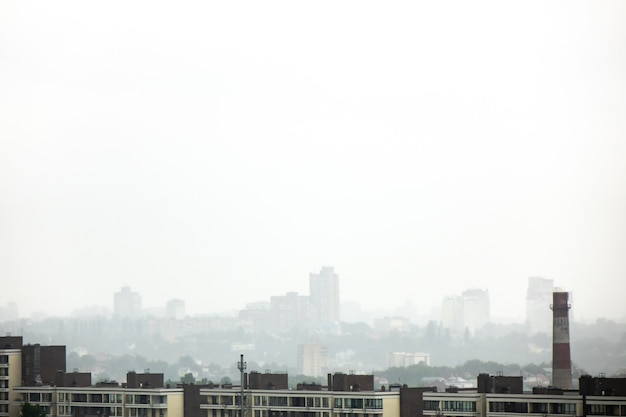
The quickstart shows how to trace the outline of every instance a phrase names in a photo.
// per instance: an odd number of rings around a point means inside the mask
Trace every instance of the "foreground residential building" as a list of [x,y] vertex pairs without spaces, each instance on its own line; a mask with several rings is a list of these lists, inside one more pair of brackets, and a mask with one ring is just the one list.
[[140,374],[131,373],[127,375],[128,380],[135,378],[142,380],[147,377],[153,382],[155,378],[162,382],[154,385],[143,382],[134,387],[128,384],[108,383],[80,386],[50,386],[16,387],[15,391],[20,396],[20,402],[27,402],[40,405],[46,412],[47,416],[71,416],[76,417],[89,416],[112,417],[183,417],[183,390],[178,388],[174,389],[162,387],[163,374]]
[[530,392],[524,391],[522,377],[480,374],[477,379],[477,388],[451,388],[439,393],[436,387],[412,387],[397,385],[374,387],[374,375],[328,374],[326,385],[302,384],[289,388],[287,374],[242,372],[241,384],[164,386],[164,375],[160,373],[143,373],[129,372],[124,383],[111,382],[92,384],[90,373],[65,372],[65,358],[59,353],[66,347],[30,345],[22,346],[22,337],[0,337],[0,417],[19,417],[21,405],[27,402],[40,405],[49,417],[425,417],[567,417],[626,416],[626,378],[580,377],[578,391],[548,387],[537,388]]
[[[400,393],[383,390],[374,390],[374,375],[360,375],[336,373],[328,376],[328,385],[324,386],[315,384],[298,384],[295,390],[289,389],[287,382],[287,374],[262,374],[253,372],[246,376],[243,408],[245,417],[400,417]],[[200,388],[200,409],[205,411],[204,417],[240,417],[242,408],[240,403],[241,393],[240,386],[216,386]]]
[[164,387],[164,374],[129,372],[125,383],[110,382],[92,385],[90,373],[73,372],[67,373],[65,369],[66,359],[65,346],[22,345],[22,337],[0,336],[0,417],[19,417],[22,404],[27,402],[40,405],[49,417],[85,417],[89,416],[108,417],[184,417],[184,392],[182,388],[174,388]]
[[424,407],[422,415],[437,417],[449,416],[478,417],[552,417],[568,416],[577,417],[600,416],[626,416],[626,378],[610,378],[585,376],[581,377],[579,390],[565,390],[557,388],[537,388],[530,392],[524,392],[522,377],[493,376],[482,374],[478,376],[478,389],[458,390],[452,389],[445,392],[427,392],[423,394]]

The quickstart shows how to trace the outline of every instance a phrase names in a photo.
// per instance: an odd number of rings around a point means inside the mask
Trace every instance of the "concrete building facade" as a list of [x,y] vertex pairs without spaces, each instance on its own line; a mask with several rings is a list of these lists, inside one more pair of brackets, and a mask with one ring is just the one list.
[[529,277],[526,299],[526,326],[528,334],[543,333],[550,334],[552,330],[551,313],[550,315],[549,307],[552,302],[552,294],[554,290],[554,280],[534,276],[536,277]]
[[[266,389],[268,388],[256,389],[252,386],[245,390],[244,407],[244,417],[400,417],[400,392],[373,391],[373,375],[334,374],[328,376],[328,385],[324,386],[312,384],[299,384],[296,390],[284,388]],[[217,386],[217,387],[200,389],[200,409],[205,411],[205,417],[241,417],[240,394],[240,386]]]
[[319,273],[311,273],[309,276],[309,287],[311,314],[311,318],[313,325],[317,328],[328,328],[337,324],[340,320],[340,300],[339,277],[335,272],[333,267],[326,266],[321,269]]
[[67,373],[65,368],[66,358],[66,347],[62,346],[23,345],[21,337],[0,337],[0,417],[20,417],[21,407],[26,402],[39,405],[49,417],[184,417],[183,408],[183,388],[164,388],[164,374],[157,374],[128,372],[126,383],[106,383],[91,385],[91,373],[73,372]]
[[298,346],[297,366],[301,374],[313,377],[320,377],[327,374],[329,370],[329,365],[330,361],[328,348],[326,345],[318,343],[312,343],[308,344],[302,344]]
[[458,338],[463,337],[468,333],[471,337],[481,328],[490,321],[490,302],[488,290],[476,289],[468,289],[463,292],[461,296],[449,296],[444,298],[442,302],[442,326],[449,331],[452,337]]
[[120,291],[114,294],[114,317],[120,319],[135,319],[140,317],[142,313],[142,302],[141,297],[138,292],[131,291],[130,287],[122,287]]
[[18,395],[12,388],[22,384],[22,337],[15,337],[8,336],[4,337],[0,337],[0,417],[7,417],[18,416],[20,411],[18,400]]

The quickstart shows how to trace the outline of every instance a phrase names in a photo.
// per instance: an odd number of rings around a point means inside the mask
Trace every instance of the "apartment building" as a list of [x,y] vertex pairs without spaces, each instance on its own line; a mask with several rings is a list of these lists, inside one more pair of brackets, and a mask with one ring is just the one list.
[[121,383],[114,382],[92,385],[90,373],[73,372],[67,373],[65,369],[65,346],[22,345],[22,337],[0,337],[0,417],[19,417],[22,404],[26,402],[40,405],[49,417],[184,417],[183,402],[184,398],[183,389],[164,387],[164,374],[128,372],[127,382]]
[[17,401],[18,399],[17,395],[11,388],[22,384],[22,363],[21,359],[22,351],[22,337],[16,337],[6,336],[0,338],[0,417],[18,416],[20,411]]
[[423,397],[423,415],[437,417],[449,416],[461,417],[555,417],[626,416],[626,378],[594,378],[586,375],[580,378],[580,390],[565,390],[557,388],[537,388],[530,392],[522,392],[522,377],[489,376],[481,373],[478,378],[478,388],[473,390],[452,389],[445,392],[424,392]]
[[183,417],[183,389],[179,388],[175,389],[151,386],[134,388],[129,387],[125,384],[105,383],[92,386],[52,386],[16,387],[15,391],[19,397],[19,403],[27,402],[40,405],[46,412],[47,416],[60,417],[77,417],[88,416],[111,417]]
[[[315,384],[299,384],[295,390],[288,388],[286,377],[267,383],[267,379],[274,373],[265,378],[255,379],[256,383],[247,383],[244,392],[244,417],[400,417],[400,392],[377,391],[373,390],[373,375],[357,375],[336,373],[328,376],[328,385],[324,386]],[[217,386],[200,389],[200,409],[205,411],[205,417],[241,417],[240,386]],[[248,377],[248,382],[252,382],[253,378]]]

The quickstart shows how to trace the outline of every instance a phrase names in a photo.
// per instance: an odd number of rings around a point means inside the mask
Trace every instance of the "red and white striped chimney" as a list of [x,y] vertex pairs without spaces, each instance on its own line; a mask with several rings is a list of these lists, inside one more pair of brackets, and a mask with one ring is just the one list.
[[570,306],[568,303],[568,292],[553,292],[553,303],[551,306],[553,313],[553,350],[552,373],[552,385],[559,388],[568,389],[572,389],[572,374],[569,331],[569,312]]

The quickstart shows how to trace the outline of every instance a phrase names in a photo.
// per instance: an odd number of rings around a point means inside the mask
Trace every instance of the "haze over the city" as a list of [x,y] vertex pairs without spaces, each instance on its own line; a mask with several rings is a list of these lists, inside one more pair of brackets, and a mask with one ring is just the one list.
[[573,313],[577,319],[626,318],[623,296],[626,285],[626,7],[624,2],[313,2],[156,2],[8,1],[0,4],[0,272],[3,303],[14,301],[23,317],[38,311],[62,315],[84,306],[112,306],[113,294],[125,285],[142,294],[144,307],[161,306],[171,298],[184,299],[190,315],[234,310],[288,291],[308,292],[308,274],[332,265],[341,279],[341,301],[356,300],[365,308],[390,309],[411,301],[422,315],[439,306],[443,297],[471,288],[489,289],[493,318],[523,319],[528,276],[543,276],[572,294]]

